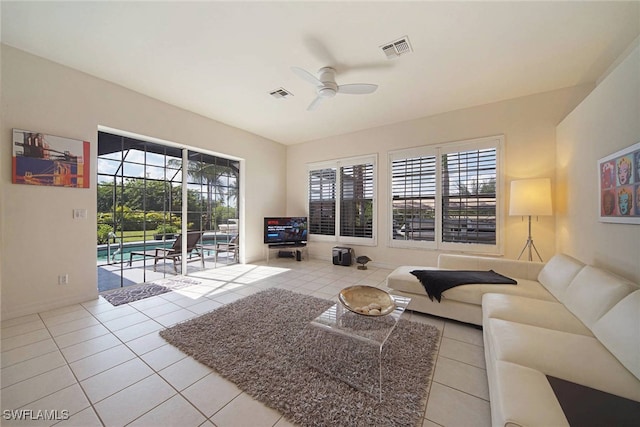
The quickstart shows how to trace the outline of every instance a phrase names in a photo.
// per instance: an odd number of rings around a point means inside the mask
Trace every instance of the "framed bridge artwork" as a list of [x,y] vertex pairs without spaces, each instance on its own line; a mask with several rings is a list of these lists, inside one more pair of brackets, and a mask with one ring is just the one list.
[[599,218],[601,222],[640,224],[640,142],[598,160],[599,198]]
[[81,188],[89,188],[90,180],[90,142],[45,134],[41,132],[13,129],[12,145],[13,151],[12,164],[12,182],[19,184]]

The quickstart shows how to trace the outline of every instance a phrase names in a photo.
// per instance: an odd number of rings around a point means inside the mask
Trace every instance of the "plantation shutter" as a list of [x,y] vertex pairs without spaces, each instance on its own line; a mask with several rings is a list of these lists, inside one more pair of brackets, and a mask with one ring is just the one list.
[[335,235],[336,189],[336,168],[326,168],[324,169],[313,170],[309,172],[309,233],[323,235]]
[[393,228],[392,239],[397,240],[414,240],[435,241],[436,185],[436,155],[430,155],[424,156],[393,160],[391,164],[391,181]]
[[373,215],[374,193],[374,165],[370,163],[345,166],[340,168],[341,187],[340,208],[340,236],[371,238],[373,237]]
[[496,148],[482,149],[442,154],[441,160],[442,164],[441,183],[442,191],[442,242],[449,242],[483,244],[496,244],[496,206],[497,152]]

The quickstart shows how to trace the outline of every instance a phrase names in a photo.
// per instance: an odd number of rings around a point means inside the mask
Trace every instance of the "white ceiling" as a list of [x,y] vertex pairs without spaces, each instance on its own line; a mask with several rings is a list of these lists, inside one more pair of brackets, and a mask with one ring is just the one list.
[[[596,81],[640,33],[640,2],[479,2],[334,2],[116,2],[13,2],[4,0],[1,7],[3,43],[96,76],[169,103],[284,144],[293,144],[545,91]],[[322,66],[333,66],[337,71],[337,83],[378,83],[379,89],[371,95],[337,95],[312,112],[305,110],[315,96],[314,87],[291,72],[290,66],[298,66],[315,73]],[[407,34],[415,52],[387,61],[379,46]],[[282,86],[294,94],[290,99],[274,99],[267,93]]]

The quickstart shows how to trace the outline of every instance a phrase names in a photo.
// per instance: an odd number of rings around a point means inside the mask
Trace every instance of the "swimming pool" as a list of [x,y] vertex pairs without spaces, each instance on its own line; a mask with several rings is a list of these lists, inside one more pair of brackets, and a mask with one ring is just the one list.
[[[119,252],[120,247],[119,243],[111,243],[110,247],[112,259],[112,262],[129,262],[131,252],[139,252],[147,250],[152,250],[156,248],[171,248],[175,240],[153,240],[145,242],[124,242]],[[202,239],[202,244],[209,245],[213,245],[217,243],[227,243],[231,237],[230,235],[219,235],[205,235]],[[104,244],[97,247],[97,265],[108,264],[108,245]],[[133,261],[140,260],[145,257],[134,254]]]

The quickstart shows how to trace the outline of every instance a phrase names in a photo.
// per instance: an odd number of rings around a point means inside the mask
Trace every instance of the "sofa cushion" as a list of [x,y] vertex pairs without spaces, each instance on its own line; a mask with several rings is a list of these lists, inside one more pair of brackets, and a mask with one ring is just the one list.
[[512,295],[496,294],[484,294],[482,301],[483,318],[485,323],[490,318],[495,318],[505,320],[561,331],[589,336],[593,336],[590,330],[576,317],[564,307],[564,305],[558,302],[535,299]]
[[509,277],[502,275],[491,270],[486,271],[466,270],[448,270],[440,269],[436,270],[430,269],[428,270],[412,270],[411,274],[415,276],[422,284],[430,299],[441,300],[442,292],[455,287],[467,284],[492,284],[517,285],[517,281]]
[[589,266],[585,266],[576,276],[567,288],[561,302],[586,325],[591,329],[597,320],[623,298],[638,288],[636,285],[625,279],[608,272],[601,269]]
[[640,289],[625,297],[599,319],[592,328],[595,335],[624,366],[628,369],[640,380]]
[[563,296],[568,286],[578,273],[585,265],[581,262],[565,254],[557,254],[550,259],[541,270],[538,276],[538,281],[558,300],[563,301]]
[[[445,291],[442,295],[442,300],[453,300],[473,304],[480,306],[482,302],[482,296],[486,293],[501,293],[513,295],[517,295],[546,300],[555,301],[554,297],[538,282],[519,278],[515,278],[519,284],[515,285],[475,284],[469,285],[462,285]],[[416,270],[425,270],[430,269],[425,267],[411,266],[402,266],[397,268],[387,276],[387,285],[390,289],[397,290],[409,293],[427,296],[425,289],[418,279],[409,272]]]
[[552,426],[556,427],[570,426],[559,403],[545,375],[534,369],[512,363],[497,361],[494,367],[494,378],[489,379],[491,387],[491,414],[493,426]]
[[542,373],[633,400],[640,401],[640,389],[637,378],[630,372],[594,337],[542,328],[499,319],[490,318],[484,326],[484,333],[489,334],[488,341],[491,348],[489,353],[494,360],[488,360],[487,364],[499,361],[514,363],[534,369]]
[[493,270],[501,274],[509,277],[536,280],[544,264],[539,262],[522,261],[516,260],[492,257],[483,257],[467,255],[440,254],[438,258],[438,268],[442,269],[463,270],[471,270],[482,271]]
[[420,270],[435,269],[435,268],[416,266],[400,266],[391,272],[387,277],[387,286],[388,288],[414,294],[426,295],[426,292],[424,288],[417,278],[410,273],[412,270]]
[[462,285],[445,291],[442,295],[443,299],[451,299],[474,304],[481,305],[483,295],[489,293],[500,293],[510,295],[517,295],[535,299],[539,299],[551,301],[555,301],[554,297],[542,286],[539,282],[535,281],[517,278],[518,285],[498,285],[484,284]]

